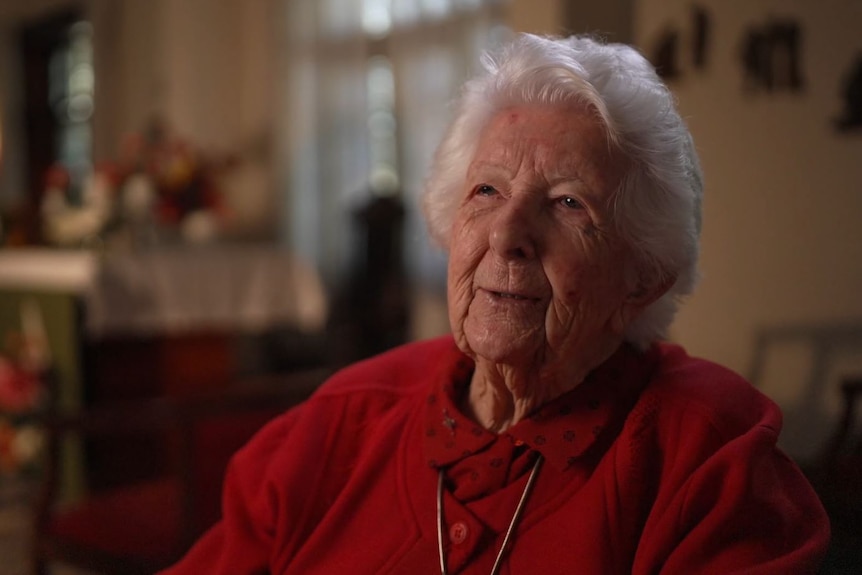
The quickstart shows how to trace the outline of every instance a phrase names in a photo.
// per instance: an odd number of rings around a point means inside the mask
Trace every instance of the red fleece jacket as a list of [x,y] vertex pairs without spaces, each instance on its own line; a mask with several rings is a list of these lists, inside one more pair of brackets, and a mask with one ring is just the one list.
[[[553,453],[564,444],[543,438],[523,448],[547,456],[500,573],[518,574],[777,574],[815,573],[829,541],[829,522],[816,496],[796,466],[775,446],[782,419],[777,406],[737,375],[712,363],[690,357],[678,346],[660,344],[635,361],[616,368],[620,353],[599,369],[620,380],[643,378],[616,421],[612,412],[583,453],[565,463]],[[438,574],[436,503],[437,470],[429,465],[429,397],[449,384],[467,361],[449,337],[407,345],[339,372],[308,401],[269,424],[234,458],[226,477],[222,518],[167,575],[336,574]],[[450,573],[489,574],[508,521],[526,482],[526,473],[519,473],[501,488],[468,505],[447,492],[445,500],[446,529],[459,522],[459,533],[445,537]],[[552,426],[563,422],[576,431],[582,412],[559,408]],[[600,377],[572,393],[598,393],[608,388]],[[464,462],[479,456],[464,452]]]

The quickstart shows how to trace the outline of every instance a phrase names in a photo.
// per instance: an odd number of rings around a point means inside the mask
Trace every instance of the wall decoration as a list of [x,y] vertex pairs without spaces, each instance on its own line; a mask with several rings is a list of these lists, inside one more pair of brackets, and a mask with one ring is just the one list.
[[842,92],[842,97],[844,105],[844,109],[842,115],[835,122],[836,127],[839,132],[843,132],[862,128],[862,52],[857,57],[846,76]]
[[663,29],[655,42],[651,60],[660,76],[667,82],[682,77],[682,68],[680,64],[680,52],[681,38],[689,38],[687,46],[692,51],[688,60],[695,69],[705,69],[709,59],[709,49],[711,42],[711,30],[712,26],[710,13],[705,7],[693,5],[690,11],[690,34],[680,30],[678,26],[668,26]]
[[741,61],[743,68],[743,89],[748,92],[758,92],[763,90],[767,92],[780,91],[799,92],[804,88],[804,83],[800,69],[800,56],[802,37],[801,25],[796,21],[791,19],[773,19],[763,24],[749,29],[742,42]]
[[692,7],[692,21],[694,30],[692,43],[693,59],[694,68],[701,69],[705,68],[708,62],[709,50],[711,31],[711,17],[708,11],[704,7],[696,5]]
[[679,33],[675,28],[667,28],[662,33],[657,41],[653,56],[651,60],[657,72],[666,82],[677,78],[680,74],[678,63],[678,55]]

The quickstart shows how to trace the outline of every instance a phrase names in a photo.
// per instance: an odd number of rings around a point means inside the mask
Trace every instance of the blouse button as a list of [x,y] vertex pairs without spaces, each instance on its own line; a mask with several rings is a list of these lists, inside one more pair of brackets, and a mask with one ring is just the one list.
[[452,524],[449,530],[449,537],[451,542],[456,545],[463,543],[469,537],[469,529],[466,523],[462,521],[455,522],[457,523]]

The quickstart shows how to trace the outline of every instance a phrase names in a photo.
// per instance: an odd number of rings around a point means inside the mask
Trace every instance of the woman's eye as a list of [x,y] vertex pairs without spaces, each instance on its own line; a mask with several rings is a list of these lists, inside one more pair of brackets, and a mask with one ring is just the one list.
[[489,196],[496,194],[496,190],[492,185],[482,184],[476,187],[476,195]]
[[564,206],[571,209],[582,209],[585,207],[579,201],[572,197],[567,196],[560,199],[560,203]]

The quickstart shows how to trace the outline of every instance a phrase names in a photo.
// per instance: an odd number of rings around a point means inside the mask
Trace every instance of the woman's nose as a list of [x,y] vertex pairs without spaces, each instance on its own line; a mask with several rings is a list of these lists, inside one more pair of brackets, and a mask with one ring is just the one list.
[[536,256],[537,250],[536,242],[539,234],[540,218],[534,207],[510,198],[499,210],[490,232],[490,244],[492,249],[501,256],[508,259],[530,259]]

